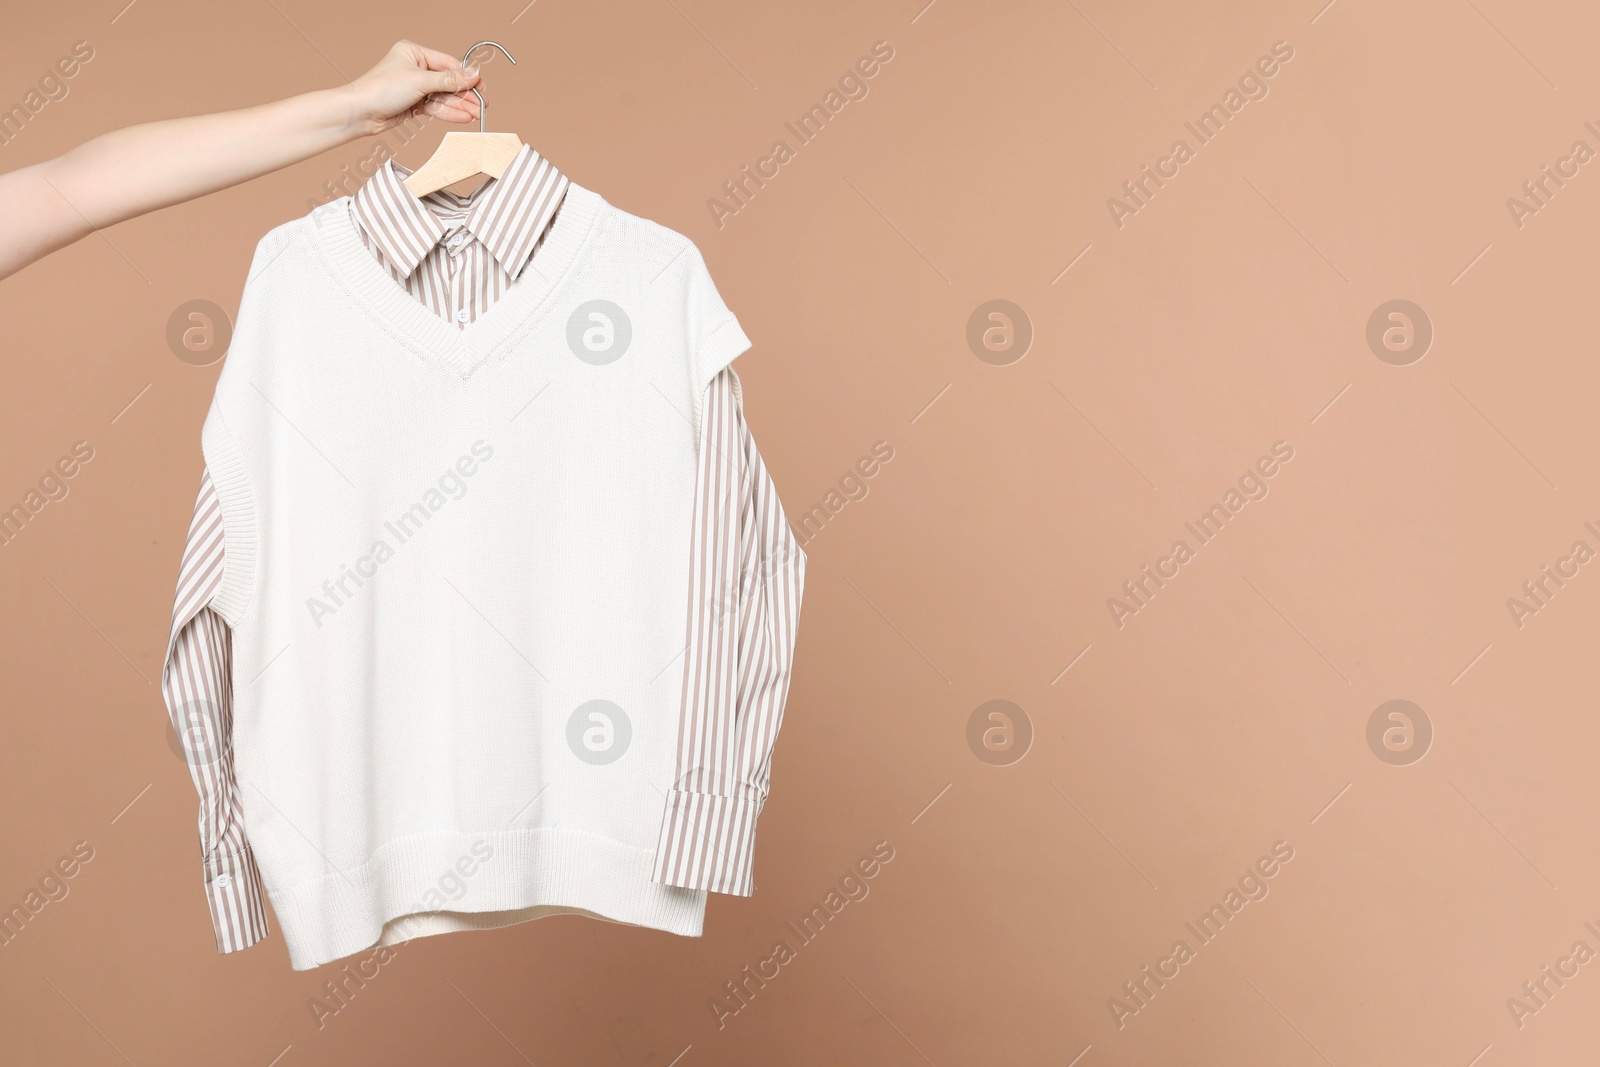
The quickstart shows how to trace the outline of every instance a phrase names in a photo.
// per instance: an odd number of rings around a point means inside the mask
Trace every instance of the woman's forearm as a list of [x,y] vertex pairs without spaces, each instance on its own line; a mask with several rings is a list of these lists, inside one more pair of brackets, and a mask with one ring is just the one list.
[[370,131],[358,125],[349,87],[313,92],[241,110],[159,121],[117,130],[93,139],[41,165],[40,178],[91,226],[102,227],[241,183],[342,145]]
[[83,143],[59,157],[0,177],[0,253],[0,278],[100,228],[243,182],[345,143],[368,131],[354,121],[349,87],[315,92],[236,111],[164,120],[116,130]]

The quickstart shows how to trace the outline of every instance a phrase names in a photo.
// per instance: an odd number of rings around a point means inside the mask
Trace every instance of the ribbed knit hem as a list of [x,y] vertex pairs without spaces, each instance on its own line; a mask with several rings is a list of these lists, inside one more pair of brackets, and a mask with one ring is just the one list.
[[238,627],[250,602],[254,585],[258,544],[254,501],[246,468],[214,400],[202,427],[202,450],[206,467],[216,492],[223,520],[224,546],[224,564],[222,578],[211,604],[231,627]]
[[675,790],[668,797],[652,880],[664,885],[742,896],[753,894],[753,860],[756,826],[761,806],[759,802],[735,797]]
[[351,210],[351,197],[343,197],[314,209],[308,217],[318,246],[325,252],[337,278],[347,284],[359,301],[379,315],[395,334],[423,353],[444,361],[463,378],[467,378],[508,343],[536,323],[578,261],[600,218],[606,203],[599,194],[571,182],[540,247],[516,281],[506,289],[501,298],[464,330],[445,320],[398,284],[365,246]]
[[206,858],[204,865],[205,890],[212,915],[218,953],[224,954],[248,948],[266,937],[269,932],[260,877],[251,849],[247,845],[237,854],[216,853]]
[[545,829],[413,835],[384,844],[369,863],[290,888],[268,891],[295,970],[306,970],[377,945],[454,930],[492,927],[565,912],[577,912],[690,937],[702,934],[705,893],[657,884],[651,880],[653,853],[595,834],[573,829]]

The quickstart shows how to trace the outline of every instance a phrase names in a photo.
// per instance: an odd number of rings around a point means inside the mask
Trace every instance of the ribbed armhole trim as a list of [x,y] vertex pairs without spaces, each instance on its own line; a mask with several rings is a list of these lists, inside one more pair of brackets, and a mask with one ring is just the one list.
[[258,541],[254,502],[245,465],[217,408],[213,403],[202,428],[202,449],[222,512],[224,532],[224,565],[222,579],[212,605],[232,627],[238,627],[251,600],[255,577]]
[[[730,318],[703,340],[695,357],[696,380],[693,391],[695,442],[698,450],[703,422],[703,402],[706,389],[719,372],[751,347],[751,343],[736,318]],[[735,383],[735,399],[742,403],[742,389]]]

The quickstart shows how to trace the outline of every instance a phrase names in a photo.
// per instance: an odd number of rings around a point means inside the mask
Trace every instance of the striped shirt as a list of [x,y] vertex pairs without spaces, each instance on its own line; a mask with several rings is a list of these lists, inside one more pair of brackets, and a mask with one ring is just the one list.
[[[745,421],[738,378],[729,367],[716,374],[705,391],[691,545],[691,597],[686,609],[687,661],[678,722],[677,775],[664,816],[652,880],[666,885],[742,895],[751,894],[755,822],[769,789],[771,757],[786,701],[806,563]],[[220,954],[248,948],[268,934],[265,892],[246,834],[232,755],[232,679],[229,626],[211,605],[224,573],[221,507],[208,472],[204,472],[181,565],[162,680],[163,693],[199,796],[199,832],[205,889]],[[503,175],[464,197],[443,190],[417,199],[401,183],[410,172],[389,160],[350,200],[350,209],[368,251],[412,297],[462,329],[488,310],[527,269],[538,270],[539,249],[568,187],[568,179],[526,145]]]

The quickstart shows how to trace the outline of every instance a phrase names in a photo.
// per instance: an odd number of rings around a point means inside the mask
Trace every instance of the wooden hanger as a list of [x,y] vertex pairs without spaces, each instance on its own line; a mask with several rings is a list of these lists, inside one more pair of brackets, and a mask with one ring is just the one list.
[[[406,188],[419,198],[471,177],[481,175],[496,179],[502,176],[523,147],[523,143],[514,132],[484,132],[486,105],[482,93],[473,86],[480,105],[480,130],[476,132],[448,132],[432,156],[403,182]],[[488,45],[498,48],[514,66],[517,62],[504,47],[493,41],[483,41],[472,46],[463,58],[463,67],[477,48]]]

